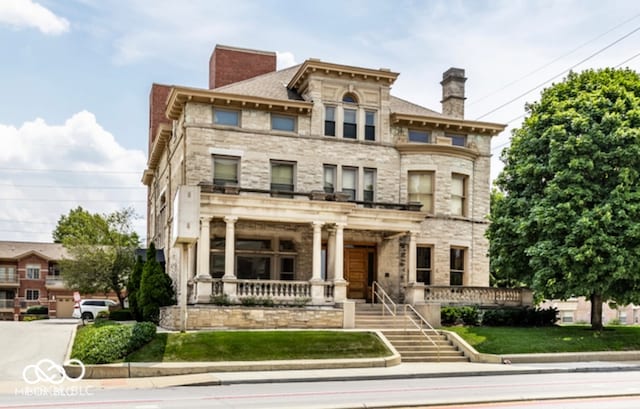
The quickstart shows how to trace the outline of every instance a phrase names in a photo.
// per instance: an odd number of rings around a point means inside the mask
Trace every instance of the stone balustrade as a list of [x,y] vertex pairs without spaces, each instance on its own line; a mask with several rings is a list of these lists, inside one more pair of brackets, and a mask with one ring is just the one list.
[[503,306],[531,306],[533,303],[533,298],[531,290],[523,288],[505,288],[483,287],[475,287],[433,286],[425,286],[424,291],[424,301],[428,303],[435,303],[457,305],[475,305],[484,307]]
[[[235,298],[239,300],[252,297],[270,299],[277,303],[283,303],[301,301],[305,299],[315,304],[329,304],[333,303],[334,297],[334,283],[325,281],[314,282],[306,281],[274,280],[251,280],[235,279],[231,280],[213,279],[211,282],[211,296],[220,296],[225,293],[224,288],[225,284],[230,283],[235,286]],[[312,290],[314,286],[321,287],[322,300],[312,300],[313,296]]]

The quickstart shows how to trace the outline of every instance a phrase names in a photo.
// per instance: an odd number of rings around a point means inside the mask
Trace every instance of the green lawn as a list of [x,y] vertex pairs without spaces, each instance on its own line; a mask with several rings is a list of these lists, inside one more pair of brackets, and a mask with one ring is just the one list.
[[614,326],[608,327],[602,332],[593,331],[587,326],[563,326],[532,328],[494,327],[449,327],[443,328],[458,334],[481,353],[500,354],[571,352],[640,350],[640,327]]
[[211,331],[209,332],[181,333],[158,333],[154,340],[139,350],[129,355],[126,360],[131,362],[228,361],[246,361],[269,360],[345,358],[385,357],[391,353],[377,336],[371,333],[359,332],[324,331]]

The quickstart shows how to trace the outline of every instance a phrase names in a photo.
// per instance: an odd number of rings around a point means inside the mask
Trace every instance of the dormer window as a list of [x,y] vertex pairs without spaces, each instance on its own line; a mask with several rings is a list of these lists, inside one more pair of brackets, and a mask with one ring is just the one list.
[[448,133],[444,135],[448,137],[451,139],[451,144],[455,146],[459,146],[464,147],[466,146],[466,135],[458,134],[452,134]]

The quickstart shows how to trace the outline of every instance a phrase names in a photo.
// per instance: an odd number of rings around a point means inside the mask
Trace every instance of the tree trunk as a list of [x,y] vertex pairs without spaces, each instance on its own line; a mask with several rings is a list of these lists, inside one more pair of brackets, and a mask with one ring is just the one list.
[[603,329],[602,318],[602,296],[599,294],[592,294],[590,298],[591,306],[591,324],[593,330],[601,331]]

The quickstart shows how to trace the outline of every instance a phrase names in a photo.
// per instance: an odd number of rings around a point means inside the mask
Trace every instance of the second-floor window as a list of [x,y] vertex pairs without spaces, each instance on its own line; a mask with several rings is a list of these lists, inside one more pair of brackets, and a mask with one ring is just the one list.
[[[270,187],[272,191],[285,192],[294,192],[294,182],[295,164],[290,162],[271,161],[271,183]],[[289,195],[285,195],[285,197],[292,197]]]
[[30,301],[34,301],[38,300],[40,295],[39,290],[33,289],[27,289],[25,292],[25,296],[26,300]]
[[418,202],[422,204],[421,210],[429,213],[433,213],[433,183],[434,173],[427,171],[413,171],[408,173],[408,202]]
[[233,185],[237,186],[239,181],[238,173],[240,159],[236,157],[224,156],[216,156],[213,157],[214,165],[214,185],[218,186]]
[[357,184],[357,168],[352,168],[344,167],[342,170],[342,192],[349,194],[349,200],[356,200]]
[[26,270],[26,278],[29,279],[40,279],[40,266],[38,265],[27,265]]
[[336,165],[324,165],[323,170],[323,188],[325,193],[334,193],[336,184]]
[[458,216],[466,216],[466,187],[467,179],[465,175],[457,174],[452,174],[451,193],[451,214]]
[[375,199],[376,172],[375,169],[364,169],[363,176],[363,201],[373,202]]

